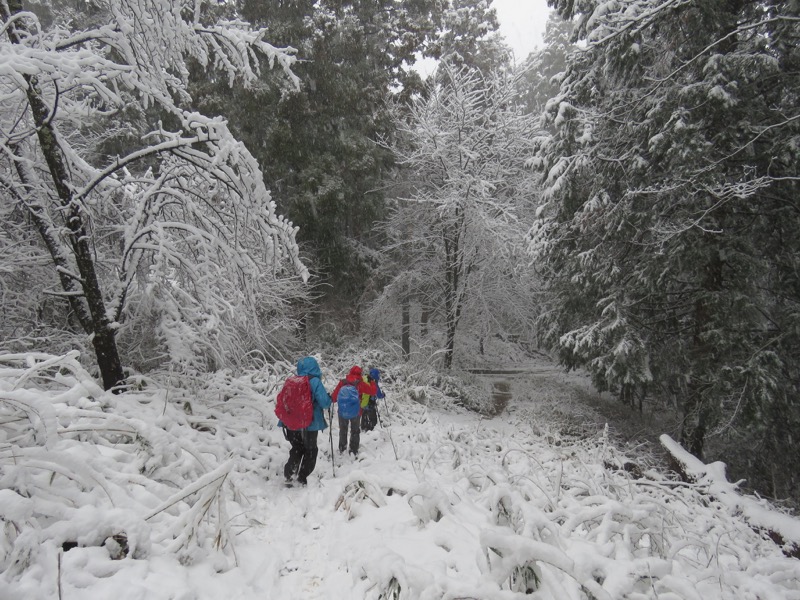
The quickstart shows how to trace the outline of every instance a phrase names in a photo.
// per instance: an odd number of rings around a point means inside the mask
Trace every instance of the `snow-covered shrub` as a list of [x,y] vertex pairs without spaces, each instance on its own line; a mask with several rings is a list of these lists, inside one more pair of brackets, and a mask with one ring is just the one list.
[[[4,526],[0,532],[0,571],[5,585],[24,585],[19,579],[24,572],[50,563],[57,554],[79,548],[102,548],[107,560],[129,557],[140,558],[163,554],[176,556],[186,564],[212,557],[218,569],[227,569],[235,563],[227,506],[234,461],[229,460],[229,452],[220,444],[231,432],[216,431],[225,424],[215,418],[207,395],[188,394],[180,388],[157,387],[150,382],[139,381],[139,390],[117,395],[103,391],[79,364],[77,351],[63,356],[0,354],[0,496]],[[253,382],[248,395],[231,377],[213,382],[212,391],[222,397],[219,410],[230,408],[237,411],[254,407],[259,385]],[[260,387],[268,392],[271,384],[268,376]]]
[[400,363],[393,368],[396,389],[401,391],[411,400],[429,407],[444,409],[451,409],[455,407],[462,407],[481,414],[491,414],[493,409],[491,395],[485,382],[468,373],[444,373],[429,364],[423,365],[412,363]]
[[[527,398],[498,418],[486,418],[461,409],[446,411],[409,401],[400,391],[407,388],[403,376],[388,383],[383,425],[364,435],[358,461],[343,456],[332,473],[327,447],[320,443],[320,459],[307,487],[284,488],[282,470],[288,448],[271,415],[277,385],[291,365],[284,364],[238,375],[223,371],[206,381],[167,376],[161,385],[141,377],[136,390],[115,396],[99,389],[71,356],[0,356],[0,588],[8,597],[45,600],[57,597],[62,583],[65,597],[217,600],[229,597],[249,598],[480,599],[530,596],[541,600],[690,599],[762,598],[796,600],[800,582],[799,562],[749,521],[754,511],[767,518],[774,516],[760,499],[743,500],[731,486],[702,478],[689,485],[618,448],[606,428],[577,437],[562,436],[554,441],[533,431],[526,417],[534,402]],[[708,465],[699,471],[720,473],[719,465]]]
[[348,519],[352,519],[359,514],[359,505],[365,503],[375,507],[380,507],[385,506],[384,493],[377,484],[365,478],[359,477],[346,484],[344,489],[335,506],[335,510],[343,510],[348,515]]

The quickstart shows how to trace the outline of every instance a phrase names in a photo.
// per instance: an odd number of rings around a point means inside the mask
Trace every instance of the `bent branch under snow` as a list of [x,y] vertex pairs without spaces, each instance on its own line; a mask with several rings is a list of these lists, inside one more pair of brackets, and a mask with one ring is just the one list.
[[789,515],[771,510],[764,501],[739,494],[735,485],[728,482],[725,473],[725,463],[715,462],[707,465],[684,449],[681,445],[665,433],[660,438],[661,443],[671,456],[671,468],[680,475],[683,480],[699,484],[707,489],[707,494],[733,511],[741,512],[745,519],[754,529],[766,532],[774,542],[782,546],[785,555],[800,559],[800,520]]

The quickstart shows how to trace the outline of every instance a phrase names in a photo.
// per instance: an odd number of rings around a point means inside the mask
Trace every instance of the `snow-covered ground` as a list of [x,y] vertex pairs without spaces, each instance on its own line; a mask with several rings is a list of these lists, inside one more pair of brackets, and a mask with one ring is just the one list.
[[[579,415],[564,415],[575,405],[556,395],[565,385],[545,385],[541,374],[514,377],[511,400],[500,414],[489,419],[463,410],[433,387],[421,389],[387,368],[381,427],[363,434],[360,460],[335,455],[333,468],[328,430],[320,435],[320,457],[307,487],[284,488],[281,472],[289,450],[272,414],[274,393],[290,365],[282,365],[235,379],[220,374],[201,384],[142,382],[141,389],[117,396],[102,392],[71,356],[29,355],[0,358],[0,600],[213,599],[504,599],[528,597],[543,599],[771,600],[800,598],[800,561],[789,557],[763,532],[756,532],[736,504],[705,495],[709,485],[682,483],[617,449],[604,428]],[[332,372],[322,363],[329,390],[343,373]],[[750,499],[750,510],[766,503]]]

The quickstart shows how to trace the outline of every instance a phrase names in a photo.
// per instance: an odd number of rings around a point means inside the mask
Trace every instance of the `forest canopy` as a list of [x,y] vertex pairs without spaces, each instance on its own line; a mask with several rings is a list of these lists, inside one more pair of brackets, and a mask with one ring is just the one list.
[[[165,371],[198,374],[251,368],[324,346],[395,344],[406,358],[458,370],[491,359],[492,343],[504,344],[514,357],[545,353],[568,369],[585,369],[599,390],[619,399],[626,411],[666,408],[676,414],[676,437],[697,456],[724,457],[736,475],[773,497],[797,496],[800,359],[800,193],[800,9],[795,1],[628,0],[623,2],[550,0],[554,10],[542,48],[517,63],[498,32],[498,18],[489,0],[265,1],[92,0],[80,3],[10,1],[0,6],[3,28],[0,43],[0,194],[0,286],[4,351],[64,353],[76,348],[106,389],[123,390],[135,374]],[[414,65],[421,57],[436,61],[435,71],[424,79]]]

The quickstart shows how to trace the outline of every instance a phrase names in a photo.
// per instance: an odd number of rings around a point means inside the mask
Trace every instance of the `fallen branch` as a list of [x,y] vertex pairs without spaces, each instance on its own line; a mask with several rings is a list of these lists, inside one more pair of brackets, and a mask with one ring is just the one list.
[[766,532],[775,543],[781,546],[785,555],[795,558],[800,558],[800,520],[787,514],[778,512],[769,508],[764,501],[759,501],[752,497],[740,495],[735,484],[728,482],[725,473],[725,463],[715,462],[707,465],[688,452],[668,435],[664,434],[660,438],[661,443],[671,456],[671,467],[685,481],[695,483],[706,488],[709,495],[735,512],[741,512],[746,522],[756,530]]

